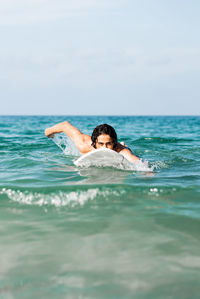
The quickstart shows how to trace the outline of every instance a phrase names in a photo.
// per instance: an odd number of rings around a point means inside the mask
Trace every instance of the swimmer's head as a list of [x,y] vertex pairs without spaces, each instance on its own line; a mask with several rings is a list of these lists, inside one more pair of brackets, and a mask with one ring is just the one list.
[[114,149],[117,145],[117,135],[113,127],[107,124],[102,124],[98,126],[94,129],[94,130],[91,137],[92,141],[92,146],[97,149],[100,148],[105,147],[110,149]]

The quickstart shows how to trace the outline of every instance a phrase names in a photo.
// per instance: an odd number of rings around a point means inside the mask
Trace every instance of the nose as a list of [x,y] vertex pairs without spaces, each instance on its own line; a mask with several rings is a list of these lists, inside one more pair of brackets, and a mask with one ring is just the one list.
[[103,148],[107,148],[107,144],[105,144],[104,143]]

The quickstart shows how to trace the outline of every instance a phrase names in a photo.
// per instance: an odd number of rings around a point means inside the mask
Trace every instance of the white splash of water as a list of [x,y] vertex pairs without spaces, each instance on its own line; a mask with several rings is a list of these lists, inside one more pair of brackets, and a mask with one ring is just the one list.
[[67,136],[61,133],[62,134],[54,134],[53,138],[52,139],[57,146],[62,150],[64,154],[72,156],[80,156],[80,152],[79,151],[71,139]]
[[168,165],[162,161],[157,161],[153,163],[152,167],[153,169],[157,169],[168,168]]
[[149,166],[149,162],[147,160],[143,161],[141,160],[139,160],[137,161],[133,163],[132,163],[128,161],[127,160],[126,167],[125,169],[128,170],[138,171],[147,172],[153,172],[154,168]]
[[154,167],[149,167],[149,165],[148,161],[144,161],[140,160],[133,163],[127,160],[123,160],[123,164],[118,163],[114,163],[114,161],[110,162],[109,164],[105,164],[103,160],[101,162],[100,160],[96,161],[96,162],[92,160],[93,161],[87,162],[83,161],[83,163],[79,165],[77,165],[81,168],[88,168],[92,166],[99,168],[108,167],[112,167],[121,170],[133,171],[148,172],[153,172]]

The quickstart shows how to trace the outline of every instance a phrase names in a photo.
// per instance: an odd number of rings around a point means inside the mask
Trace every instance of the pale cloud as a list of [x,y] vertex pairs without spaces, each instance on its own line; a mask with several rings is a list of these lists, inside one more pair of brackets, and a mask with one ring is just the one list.
[[127,0],[89,0],[5,0],[0,0],[0,25],[16,25],[31,24],[39,22],[44,22],[53,21],[67,17],[73,16],[79,14],[87,13],[96,12],[107,9],[116,8],[120,7],[120,5],[125,4]]
[[164,70],[166,74],[178,74],[183,73],[189,71],[200,71],[200,48],[169,48],[153,54],[146,58],[146,64],[151,70],[157,68],[158,68],[160,73],[163,73]]
[[37,84],[42,82],[48,84],[59,82],[70,82],[73,84],[77,85],[77,80],[80,85],[84,84],[88,81],[97,81],[101,84],[106,80],[112,81],[113,76],[118,72],[123,72],[135,65],[134,56],[127,55],[124,49],[119,50],[107,49],[73,49],[69,48],[59,53],[43,54],[33,53],[28,55],[26,54],[14,56],[1,56],[0,61],[1,68],[0,69],[0,77],[9,80],[12,82],[22,82],[23,85],[25,81],[27,85]]
[[170,78],[170,76],[178,76],[191,71],[200,71],[200,49],[195,48],[175,49],[168,49],[151,53],[143,49],[135,48],[107,49],[103,48],[95,49],[90,48],[86,49],[75,49],[69,48],[62,51],[55,53],[44,54],[32,53],[32,55],[23,55],[2,57],[0,61],[1,66],[0,73],[0,79],[9,80],[11,84],[25,86],[37,86],[43,84],[48,85],[69,84],[74,86],[87,88],[92,85],[95,86],[119,83],[133,80],[134,82],[143,83],[150,80],[155,82],[163,78]]

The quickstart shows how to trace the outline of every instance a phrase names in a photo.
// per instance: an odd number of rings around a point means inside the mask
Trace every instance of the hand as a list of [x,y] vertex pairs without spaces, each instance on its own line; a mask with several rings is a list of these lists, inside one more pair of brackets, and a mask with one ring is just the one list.
[[52,133],[53,134],[49,133],[49,128],[47,128],[46,130],[45,128],[45,133],[46,137],[50,138],[54,138],[54,134]]
[[49,134],[51,135],[47,136],[49,138],[54,138],[54,134]]

